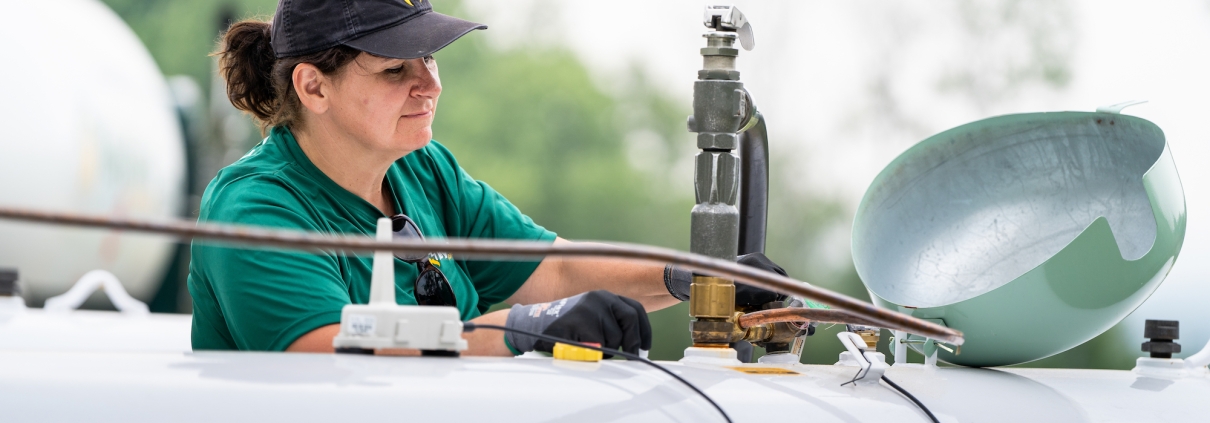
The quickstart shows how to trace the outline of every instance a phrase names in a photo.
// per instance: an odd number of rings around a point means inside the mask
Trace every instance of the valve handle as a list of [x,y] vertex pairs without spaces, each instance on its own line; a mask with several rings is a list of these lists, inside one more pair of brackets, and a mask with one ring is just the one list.
[[755,43],[753,30],[745,15],[737,8],[733,6],[719,5],[705,6],[703,22],[706,27],[717,31],[736,32],[741,45],[745,50],[750,51],[754,49]]

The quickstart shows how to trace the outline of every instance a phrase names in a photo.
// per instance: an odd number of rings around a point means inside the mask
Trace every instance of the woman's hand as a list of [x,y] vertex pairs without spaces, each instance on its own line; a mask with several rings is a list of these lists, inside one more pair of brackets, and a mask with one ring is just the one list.
[[[755,308],[770,302],[784,300],[786,296],[769,290],[741,283],[735,283],[735,306],[743,308]],[[664,271],[664,279],[665,287],[672,296],[682,301],[688,301],[693,276],[692,272],[674,265],[668,265]],[[786,271],[761,253],[752,253],[738,256],[737,263],[786,276],[788,276]]]
[[[597,343],[607,349],[617,349],[636,354],[641,350],[650,350],[652,342],[652,329],[644,307],[637,301],[602,290],[596,290],[551,302],[528,305],[516,305],[509,311],[506,327],[582,342]],[[506,341],[518,352],[522,353],[533,350],[551,352],[554,344],[548,341],[509,331],[505,336]]]
[[[739,307],[759,307],[767,303],[784,300],[786,296],[769,290],[741,283],[736,283],[735,303]],[[788,276],[787,272],[781,267],[769,259],[762,253],[751,253],[742,255],[737,258],[737,263],[744,265],[779,274],[783,276]]]

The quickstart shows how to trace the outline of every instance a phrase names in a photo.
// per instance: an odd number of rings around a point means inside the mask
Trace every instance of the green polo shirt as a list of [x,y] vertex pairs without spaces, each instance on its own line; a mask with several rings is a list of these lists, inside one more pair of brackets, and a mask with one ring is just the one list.
[[[368,303],[372,263],[370,256],[352,256],[328,252],[317,254],[268,249],[239,249],[206,242],[193,242],[188,285],[193,301],[192,348],[197,349],[282,351],[299,337],[317,328],[339,322],[343,305]],[[244,157],[219,172],[206,189],[201,202],[199,220],[320,232],[374,236],[377,218],[385,217],[377,208],[336,184],[309,161],[287,128],[277,127]],[[554,241],[556,235],[537,225],[488,185],[474,179],[462,170],[448,150],[435,141],[393,163],[385,178],[397,209],[413,219],[427,238],[457,237]],[[439,266],[452,285],[463,320],[473,318],[512,295],[532,273],[539,262],[473,261],[445,256]],[[413,293],[417,271],[414,265],[395,259],[396,295],[398,304],[416,304]]]

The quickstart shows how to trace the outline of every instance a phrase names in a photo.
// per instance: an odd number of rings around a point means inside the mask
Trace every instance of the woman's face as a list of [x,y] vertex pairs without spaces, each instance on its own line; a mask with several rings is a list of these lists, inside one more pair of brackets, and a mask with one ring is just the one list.
[[362,53],[335,78],[330,98],[331,123],[367,149],[392,153],[401,156],[425,146],[432,138],[431,126],[441,88],[436,61],[431,57],[412,59],[389,59]]

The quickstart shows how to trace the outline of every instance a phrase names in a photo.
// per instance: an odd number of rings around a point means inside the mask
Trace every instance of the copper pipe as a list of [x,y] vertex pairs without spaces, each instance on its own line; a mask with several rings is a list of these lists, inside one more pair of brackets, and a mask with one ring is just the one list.
[[845,310],[801,308],[793,307],[758,311],[746,314],[740,317],[738,322],[741,328],[746,328],[766,324],[785,322],[809,322],[855,324],[866,326],[880,326],[872,320]]
[[309,251],[335,250],[347,253],[370,253],[377,251],[416,253],[444,252],[466,258],[524,260],[553,256],[623,258],[656,263],[673,263],[704,274],[732,279],[787,295],[808,298],[868,319],[869,325],[907,332],[957,345],[964,343],[963,334],[959,331],[889,310],[787,277],[725,260],[663,248],[632,244],[573,243],[555,244],[546,242],[448,238],[444,239],[378,241],[369,236],[351,236],[310,233],[302,231],[267,229],[249,226],[225,225],[174,220],[154,221],[4,207],[0,207],[0,218],[4,219],[82,227],[103,228],[168,235],[182,240],[201,239],[241,245],[268,246]]

